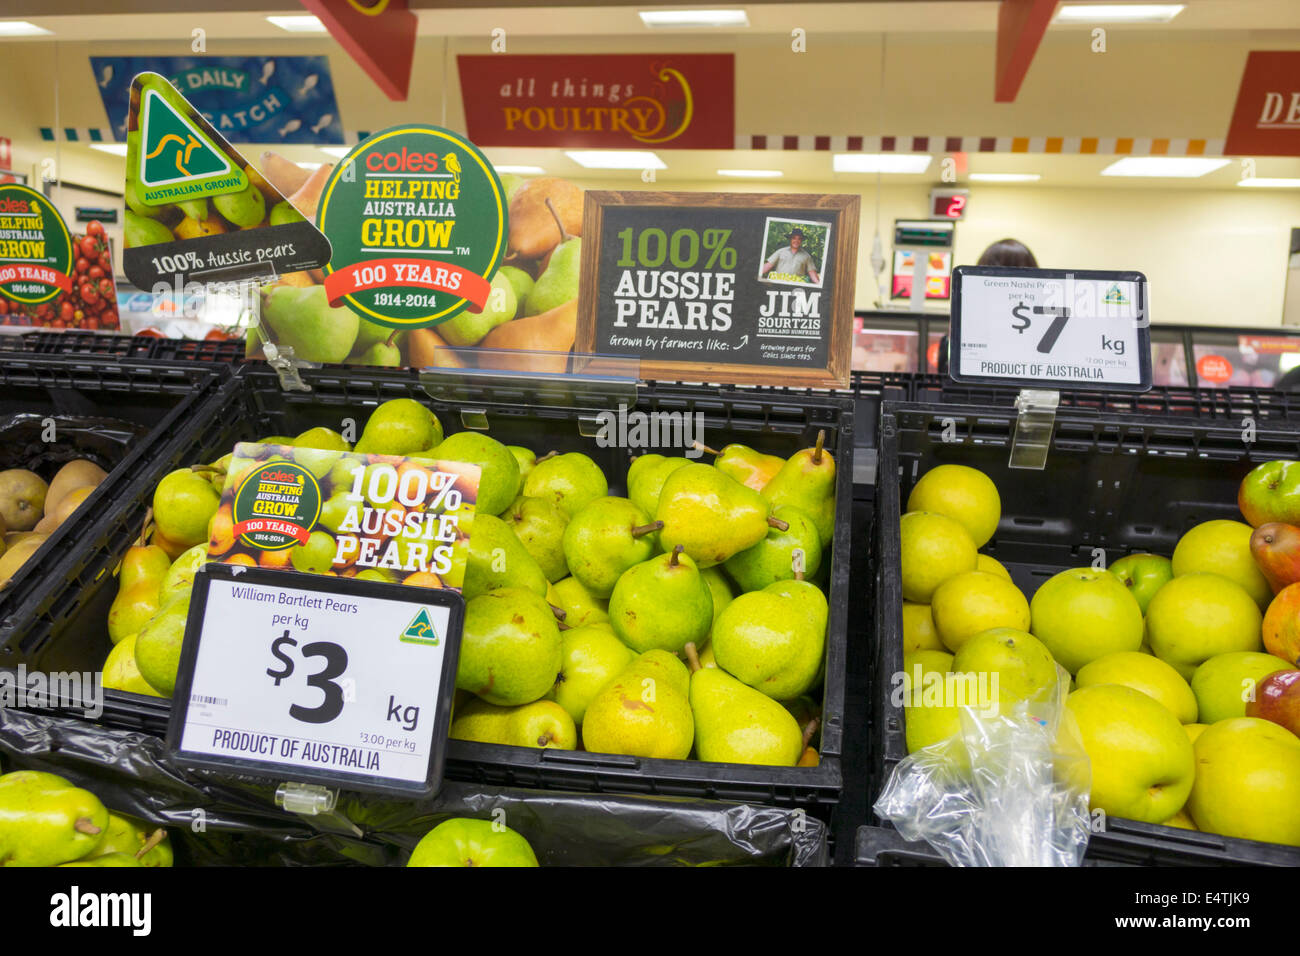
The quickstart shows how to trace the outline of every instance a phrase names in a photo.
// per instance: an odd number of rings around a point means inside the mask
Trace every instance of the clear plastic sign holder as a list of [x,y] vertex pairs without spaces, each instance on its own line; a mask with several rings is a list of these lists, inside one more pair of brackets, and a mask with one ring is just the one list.
[[1041,389],[1021,389],[1015,401],[1017,416],[1008,467],[1016,469],[1044,470],[1051,444],[1060,397],[1060,391]]

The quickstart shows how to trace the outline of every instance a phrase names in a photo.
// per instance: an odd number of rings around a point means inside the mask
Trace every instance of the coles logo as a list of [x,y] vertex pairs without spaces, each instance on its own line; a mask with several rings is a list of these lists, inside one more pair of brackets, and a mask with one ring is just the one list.
[[1200,377],[1210,382],[1219,383],[1227,382],[1232,376],[1233,368],[1230,362],[1224,357],[1212,354],[1202,356],[1196,363],[1197,372]]
[[431,152],[421,153],[409,151],[404,145],[400,151],[392,151],[384,153],[374,152],[365,157],[365,168],[372,172],[434,172],[438,170],[440,159],[436,153]]
[[21,214],[25,215],[31,212],[30,204],[25,200],[20,200],[4,198],[0,200],[0,213],[13,214]]

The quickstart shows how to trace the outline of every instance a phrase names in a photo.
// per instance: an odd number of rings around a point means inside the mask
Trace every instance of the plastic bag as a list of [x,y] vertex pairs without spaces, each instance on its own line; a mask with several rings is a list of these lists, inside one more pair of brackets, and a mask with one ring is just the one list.
[[[106,471],[111,471],[126,455],[131,446],[149,431],[148,427],[120,419],[51,413],[47,414],[20,413],[0,416],[0,469],[23,468],[39,473],[48,481],[63,463],[75,459],[88,459]],[[52,424],[54,441],[47,441]]]
[[978,703],[960,707],[961,731],[953,737],[910,754],[896,765],[874,807],[878,816],[892,823],[906,840],[925,840],[953,866],[1081,866],[1089,834],[1090,765],[1064,704],[1070,676],[1058,667],[1058,683],[1047,701],[1022,701],[1011,707],[981,707]]
[[447,781],[436,797],[422,802],[341,792],[335,819],[298,816],[275,808],[273,783],[224,773],[176,768],[167,758],[164,740],[148,734],[106,728],[80,720],[0,708],[0,772],[31,768],[60,774],[96,794],[108,807],[169,828],[178,865],[404,865],[415,844],[434,826],[452,816],[499,819],[529,840],[542,865],[735,865],[826,866],[828,861],[826,824],[798,811],[698,799],[532,791]]

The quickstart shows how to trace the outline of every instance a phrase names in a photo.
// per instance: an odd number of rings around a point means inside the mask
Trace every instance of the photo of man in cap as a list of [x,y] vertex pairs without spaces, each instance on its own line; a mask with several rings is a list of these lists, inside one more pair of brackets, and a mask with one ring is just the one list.
[[772,253],[761,268],[759,278],[763,280],[771,271],[781,275],[798,276],[810,280],[813,285],[821,285],[821,278],[811,255],[801,248],[805,238],[803,230],[795,227],[787,235],[788,245],[778,249]]

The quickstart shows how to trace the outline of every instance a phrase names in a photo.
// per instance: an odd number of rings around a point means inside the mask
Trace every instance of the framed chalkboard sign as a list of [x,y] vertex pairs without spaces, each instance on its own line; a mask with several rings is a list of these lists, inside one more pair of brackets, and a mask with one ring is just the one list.
[[678,193],[643,191],[589,191],[584,198],[582,283],[578,305],[577,352],[638,357],[643,378],[736,383],[836,387],[849,383],[860,197],[831,194]]

